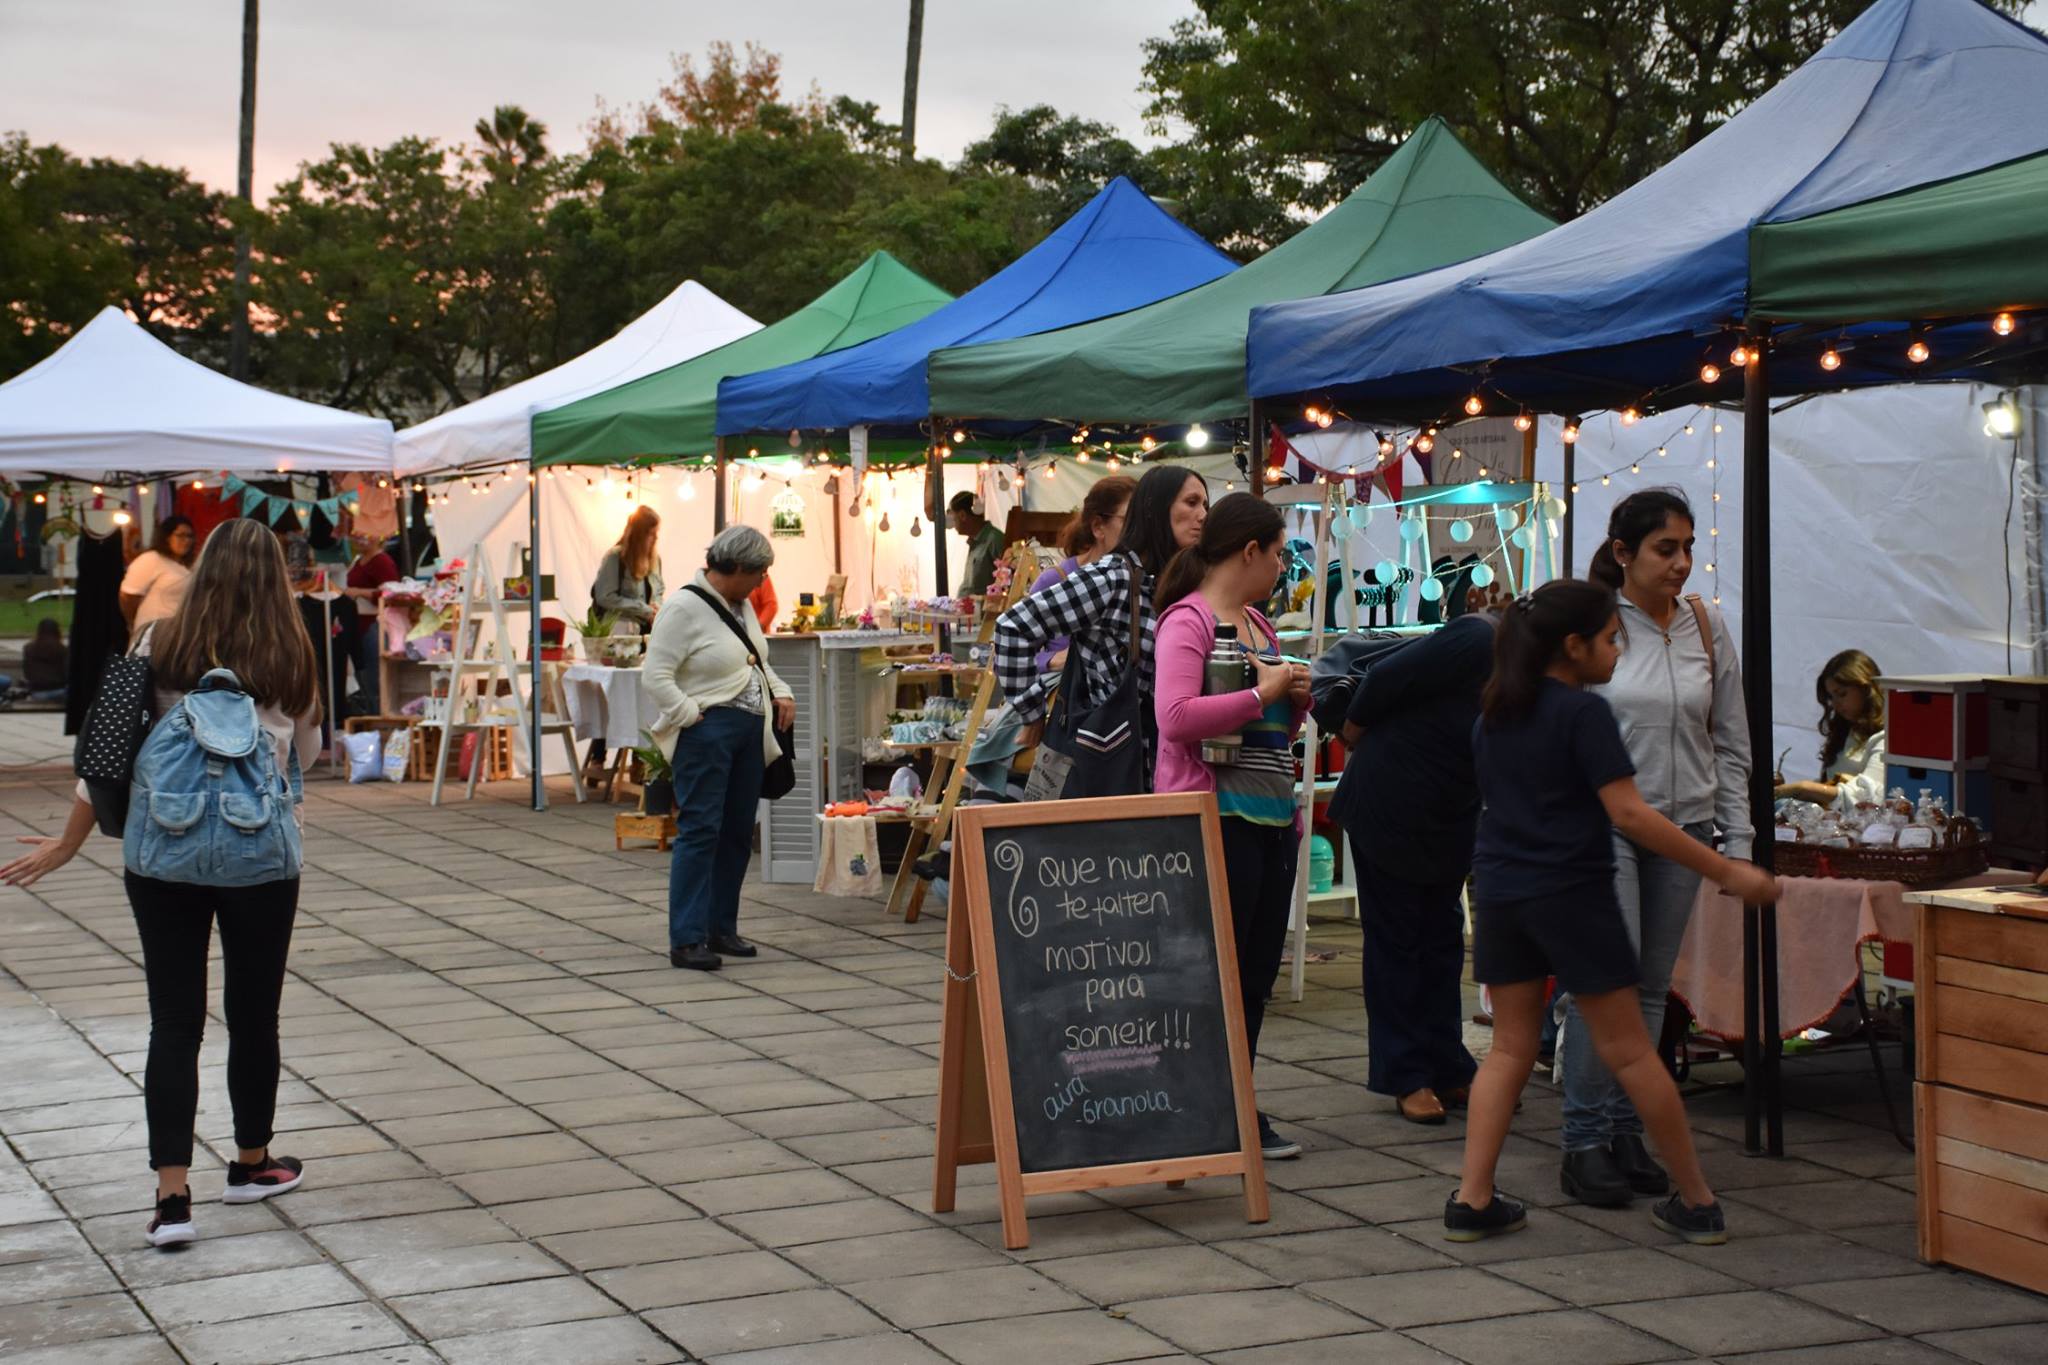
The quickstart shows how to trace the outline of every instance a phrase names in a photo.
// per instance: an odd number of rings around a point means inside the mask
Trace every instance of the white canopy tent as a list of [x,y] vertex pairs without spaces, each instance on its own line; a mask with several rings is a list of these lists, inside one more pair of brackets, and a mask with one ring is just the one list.
[[223,470],[237,473],[391,471],[393,432],[388,421],[305,402],[244,384],[177,354],[120,311],[107,307],[54,354],[0,386],[0,468],[23,475],[97,481],[119,474],[163,474]]
[[401,474],[441,472],[531,460],[531,416],[696,357],[759,330],[761,325],[694,281],[685,281],[656,305],[605,342],[549,370],[398,433],[397,466]]

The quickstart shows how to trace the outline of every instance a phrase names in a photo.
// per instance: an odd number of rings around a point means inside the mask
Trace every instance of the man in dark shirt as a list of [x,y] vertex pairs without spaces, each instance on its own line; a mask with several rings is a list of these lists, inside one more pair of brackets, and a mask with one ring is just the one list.
[[1461,893],[1471,867],[1480,804],[1470,736],[1492,668],[1496,613],[1468,613],[1433,633],[1377,658],[1355,689],[1342,736],[1352,747],[1329,813],[1345,827],[1354,857],[1364,941],[1363,983],[1368,1019],[1368,1089],[1395,1097],[1404,1116],[1417,1123],[1443,1123],[1446,1103],[1462,1105],[1477,1065],[1462,1042],[1464,933]]

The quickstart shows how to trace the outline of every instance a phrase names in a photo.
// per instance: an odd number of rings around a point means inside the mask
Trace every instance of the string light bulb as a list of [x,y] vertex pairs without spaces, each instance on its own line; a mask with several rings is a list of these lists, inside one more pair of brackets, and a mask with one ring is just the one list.
[[103,485],[97,484],[92,485],[92,492],[96,495],[101,495],[105,492]]
[[1157,441],[1151,434],[1147,433],[1141,437],[1139,444],[1141,451],[1148,453],[1155,449]]
[[1909,361],[1916,364],[1923,363],[1930,358],[1931,351],[1925,340],[1916,337],[1906,350],[1906,355]]
[[1829,372],[1837,371],[1843,362],[1839,353],[1832,346],[1822,352],[1819,358],[1819,363],[1822,369]]
[[1523,412],[1515,416],[1513,424],[1517,431],[1526,433],[1533,428],[1534,420],[1528,413]]
[[1641,474],[1641,468],[1639,463],[1632,463],[1630,467],[1631,474]]
[[1656,454],[1659,458],[1663,458],[1667,456],[1667,447],[1660,445],[1656,450]]
[[1721,376],[1721,370],[1710,362],[1702,365],[1699,375],[1701,382],[1709,385],[1717,383]]
[[1200,450],[1206,448],[1210,441],[1210,436],[1205,427],[1199,424],[1194,424],[1188,428],[1184,440],[1186,447],[1191,450]]
[[1056,475],[1056,461],[1048,463],[1043,472],[1043,477],[1049,480],[1053,479]]
[[1325,410],[1319,414],[1316,424],[1319,428],[1327,429],[1333,425],[1335,418],[1332,412]]
[[1484,404],[1479,394],[1475,393],[1468,396],[1463,405],[1463,409],[1468,416],[1479,416],[1484,410]]
[[46,504],[47,500],[45,493],[38,492],[34,494],[32,500],[34,505],[41,506]]
[[951,439],[955,445],[964,444],[967,438],[967,434],[964,429],[956,428],[952,433]]
[[1279,467],[1269,467],[1266,472],[1266,478],[1269,483],[1278,483],[1284,477],[1284,473]]
[[1692,423],[1688,422],[1682,428],[1683,434],[1689,436],[1694,434],[1694,427]]
[[1306,422],[1312,424],[1320,424],[1322,413],[1321,409],[1312,404],[1305,407],[1303,415]]
[[1434,450],[1434,439],[1428,431],[1417,436],[1414,442],[1414,449],[1421,454],[1427,454]]
[[1993,318],[1991,326],[1994,333],[2000,336],[2009,336],[2016,330],[2016,321],[2012,312],[2002,311]]
[[1121,466],[1121,462],[1115,453],[1111,453],[1106,462],[1106,467],[1112,472],[1119,470]]
[[1579,438],[1580,428],[1579,422],[1575,419],[1570,419],[1564,425],[1561,432],[1561,439],[1564,444],[1569,445],[1576,444]]
[[131,516],[126,510],[115,511],[112,520],[118,526],[126,526],[130,524],[132,520]]
[[1640,420],[1641,414],[1637,408],[1631,407],[1624,408],[1620,414],[1620,420],[1623,426],[1632,426]]
[[1023,469],[1019,468],[1016,472],[1013,479],[1014,487],[1021,489],[1025,487],[1026,479],[1026,475]]
[[1751,353],[1746,346],[1738,344],[1731,351],[1729,358],[1730,365],[1736,368],[1746,367],[1751,358]]
[[1710,456],[1706,461],[1705,464],[1708,469],[1716,468],[1717,462],[1715,458]]
[[1394,444],[1392,440],[1382,435],[1378,445],[1379,456],[1383,459],[1392,455],[1394,450]]
[[1602,475],[1600,482],[1603,487],[1609,486],[1611,482],[1611,476],[1607,475]]

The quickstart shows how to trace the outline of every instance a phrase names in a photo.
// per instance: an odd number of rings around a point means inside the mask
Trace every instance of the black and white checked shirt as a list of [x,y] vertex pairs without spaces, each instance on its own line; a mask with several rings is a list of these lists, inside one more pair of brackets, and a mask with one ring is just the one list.
[[1020,600],[1000,617],[995,628],[993,650],[997,682],[1016,714],[1028,725],[1045,716],[1047,696],[1059,679],[1058,672],[1040,674],[1034,658],[1051,641],[1064,634],[1079,659],[1087,695],[1069,700],[1084,711],[1106,699],[1123,676],[1129,649],[1132,580],[1137,580],[1142,626],[1139,661],[1141,693],[1150,698],[1152,687],[1156,619],[1151,604],[1155,578],[1123,555],[1111,554],[1073,572],[1053,586]]

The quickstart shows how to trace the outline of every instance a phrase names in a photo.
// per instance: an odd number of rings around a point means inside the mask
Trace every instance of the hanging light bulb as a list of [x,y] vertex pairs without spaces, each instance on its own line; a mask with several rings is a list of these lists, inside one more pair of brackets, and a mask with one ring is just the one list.
[[1527,412],[1517,413],[1513,423],[1516,430],[1520,432],[1528,432],[1534,426],[1534,420]]
[[124,510],[120,510],[115,512],[112,519],[115,524],[119,526],[126,526],[130,524],[132,520],[131,514]]
[[1089,451],[1084,447],[1076,456],[1077,461],[1083,463],[1087,463],[1091,461],[1091,456]]
[[608,469],[602,476],[599,486],[599,491],[607,495],[613,492],[615,486],[613,476]]
[[1916,337],[1906,350],[1906,355],[1910,362],[1917,364],[1925,362],[1931,356],[1931,351],[1925,340]]
[[921,518],[914,516],[912,526],[909,533],[913,538],[922,536]]
[[1048,463],[1043,472],[1043,477],[1050,480],[1056,477],[1056,461]]
[[1381,436],[1378,446],[1379,456],[1383,459],[1392,455],[1395,447],[1393,441],[1385,436]]
[[1580,426],[1577,419],[1569,419],[1564,425],[1561,432],[1561,439],[1563,443],[1568,445],[1575,444],[1579,440]]
[[143,483],[136,486],[136,491],[140,497],[147,497],[151,495],[152,489],[148,483]]
[[195,478],[191,486],[195,490],[203,490],[205,486],[203,480]]
[[1713,434],[1720,434],[1724,430],[1723,425],[1720,421],[1716,420],[1712,427]]
[[1320,414],[1316,424],[1319,428],[1327,429],[1333,425],[1335,418],[1332,412],[1325,410]]
[[1276,483],[1280,481],[1284,478],[1284,471],[1277,467],[1269,467],[1266,471],[1266,478],[1269,483]]
[[1603,487],[1609,486],[1611,482],[1611,476],[1607,475],[1602,475],[1600,482]]
[[92,492],[96,495],[100,495],[104,494],[104,486],[95,483],[92,487]]
[[1490,470],[1487,466],[1481,465],[1478,471],[1478,476],[1483,479],[1490,477]]
[[1710,574],[1715,572],[1716,565],[1712,562],[1708,562],[1705,566],[1705,571]]
[[1021,489],[1025,487],[1026,481],[1026,475],[1024,470],[1020,466],[1015,473],[1013,482],[1016,488]]
[[1710,537],[1718,537],[1719,532],[1717,526],[1710,528]]
[[1717,383],[1721,376],[1721,370],[1711,362],[1703,364],[1699,372],[1699,377],[1702,383],[1711,384]]
[[2016,322],[2013,313],[2002,311],[1992,319],[1992,329],[1998,336],[2010,336],[2016,328]]
[[1141,437],[1139,444],[1141,451],[1149,453],[1156,447],[1157,441],[1149,432]]
[[1663,458],[1667,456],[1667,447],[1660,445],[1656,450],[1656,454],[1659,458]]
[[1715,458],[1710,456],[1705,463],[1706,468],[1711,469],[1715,468],[1717,463]]
[[1322,416],[1322,409],[1312,404],[1305,407],[1303,415],[1306,422],[1310,424],[1319,424]]
[[1692,423],[1688,422],[1682,428],[1683,434],[1690,436],[1694,434],[1694,427]]
[[1234,481],[1226,481],[1226,492],[1231,492],[1235,491],[1235,485]]
[[1831,372],[1839,369],[1842,363],[1842,359],[1840,355],[1832,346],[1822,352],[1819,358],[1819,365],[1825,370]]
[[1200,450],[1208,447],[1210,436],[1206,429],[1199,424],[1189,426],[1184,439],[1185,444],[1189,450]]
[[46,494],[39,492],[33,495],[33,503],[38,506],[45,505],[47,501]]
[[1118,457],[1115,453],[1111,453],[1106,462],[1106,467],[1113,473],[1121,468],[1121,463]]
[[1580,489],[1580,485],[1576,482],[1570,485],[1570,492],[1575,495],[1579,493]]
[[1484,410],[1484,403],[1479,394],[1475,392],[1467,397],[1463,405],[1463,409],[1468,416],[1479,416]]
[[1641,468],[1639,463],[1632,463],[1630,467],[1630,472],[1633,474],[1641,474]]
[[886,533],[891,529],[887,510],[883,509],[878,525],[879,530]]
[[960,428],[955,428],[951,435],[952,442],[956,445],[964,444],[967,438],[967,434],[965,430]]
[[1634,425],[1641,417],[1640,411],[1633,407],[1627,407],[1620,414],[1620,420],[1623,426]]
[[1434,448],[1434,440],[1432,434],[1426,431],[1417,436],[1413,444],[1416,451],[1423,454],[1429,454]]
[[1747,365],[1751,358],[1751,353],[1746,346],[1739,344],[1732,349],[1729,359],[1730,366],[1741,368]]

